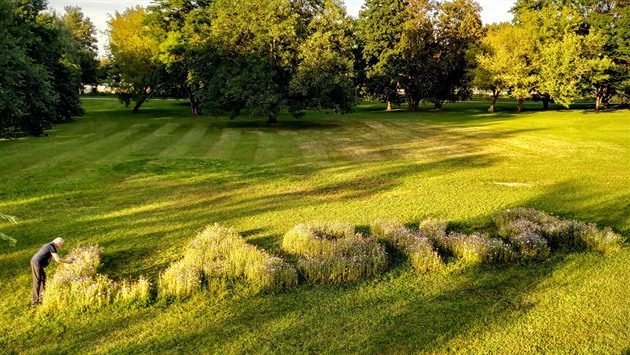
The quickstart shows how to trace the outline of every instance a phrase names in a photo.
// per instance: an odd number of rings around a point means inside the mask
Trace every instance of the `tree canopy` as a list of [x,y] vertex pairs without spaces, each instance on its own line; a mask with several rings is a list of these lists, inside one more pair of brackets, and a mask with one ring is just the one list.
[[127,104],[134,102],[133,112],[137,112],[145,101],[155,96],[188,99],[193,116],[204,111],[227,113],[233,118],[244,112],[265,117],[273,124],[283,109],[298,118],[310,109],[323,109],[341,113],[350,112],[359,95],[387,102],[389,106],[406,102],[412,111],[423,102],[431,102],[437,110],[445,103],[469,99],[475,88],[492,92],[493,101],[489,110],[494,111],[497,98],[503,92],[518,100],[517,111],[527,99],[542,100],[544,107],[551,101],[567,107],[578,100],[595,98],[597,110],[608,107],[612,99],[626,105],[630,99],[630,2],[623,0],[517,0],[512,10],[513,22],[482,26],[479,4],[473,0],[366,0],[357,20],[347,16],[342,0],[155,0],[146,8],[138,6],[111,15],[108,22],[109,58],[98,60],[94,25],[78,7],[66,7],[63,15],[46,11],[46,0],[0,0],[0,119],[0,134],[5,137],[20,134],[40,135],[55,124],[82,114],[78,95],[86,85],[96,86],[105,76],[121,101]]
[[7,137],[22,134],[40,135],[55,124],[82,114],[79,98],[80,73],[77,67],[67,60],[70,40],[60,20],[53,14],[44,13],[46,5],[45,1],[22,1],[0,0],[0,47],[3,54],[0,58],[0,135]]

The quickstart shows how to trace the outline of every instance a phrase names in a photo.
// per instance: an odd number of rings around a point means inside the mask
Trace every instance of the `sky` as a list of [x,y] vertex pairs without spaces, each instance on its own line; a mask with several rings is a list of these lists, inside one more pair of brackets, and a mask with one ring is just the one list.
[[[63,15],[65,6],[79,6],[85,15],[91,19],[98,31],[98,45],[101,57],[105,53],[106,37],[103,33],[107,26],[108,15],[112,14],[116,11],[122,12],[127,8],[137,5],[146,6],[150,4],[152,0],[84,0],[80,1],[60,0],[48,0],[48,7]],[[481,16],[484,24],[496,22],[509,21],[512,17],[508,10],[514,5],[514,0],[476,0],[483,8]],[[345,2],[349,15],[357,17],[364,0],[345,0]]]

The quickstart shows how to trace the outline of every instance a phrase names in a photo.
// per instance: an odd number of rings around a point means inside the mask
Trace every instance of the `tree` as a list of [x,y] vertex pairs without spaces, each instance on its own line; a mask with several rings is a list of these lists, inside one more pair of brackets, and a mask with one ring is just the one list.
[[57,19],[53,16],[41,14],[45,7],[45,1],[14,1],[0,0],[0,49],[3,54],[0,58],[0,134],[6,138],[22,132],[33,135],[40,135],[54,124],[71,118],[82,113],[78,96],[79,82],[72,67],[62,60],[66,54],[65,40]]
[[402,45],[404,24],[411,18],[404,2],[400,0],[366,0],[359,15],[359,36],[364,44],[363,53],[363,59],[366,65],[366,82],[363,89],[367,95],[386,102],[390,111],[393,104],[398,104],[402,101],[398,93],[399,74],[404,63],[402,59]]
[[591,88],[608,79],[608,71],[612,66],[612,60],[605,55],[603,45],[606,41],[605,35],[601,31],[588,30],[584,18],[578,10],[579,6],[576,2],[549,1],[535,4],[536,8],[528,7],[525,1],[520,1],[518,15],[515,19],[518,25],[529,29],[534,35],[536,39],[534,67],[537,78],[535,92],[540,96],[545,96],[566,107],[584,96]]
[[243,110],[268,117],[268,123],[276,123],[279,110],[288,109],[296,117],[300,117],[306,109],[332,109],[342,113],[348,111],[353,101],[352,68],[352,43],[350,36],[351,24],[338,1],[309,1],[267,0],[256,2],[237,0],[216,0],[208,9],[213,16],[203,48],[205,55],[205,69],[197,71],[204,84],[205,104],[214,112],[229,112],[233,118]]
[[474,0],[452,0],[454,1],[441,3],[438,7],[439,12],[435,29],[437,52],[434,58],[436,70],[433,98],[436,109],[440,109],[444,101],[452,102],[469,98],[472,94],[470,83],[471,77],[470,72],[475,67],[473,52],[483,34],[483,28],[480,17],[481,8]]
[[151,33],[160,43],[159,50],[159,61],[164,67],[165,76],[162,81],[161,88],[165,90],[169,96],[185,98],[189,100],[192,114],[196,116],[202,113],[203,89],[205,85],[199,73],[206,70],[206,65],[211,63],[207,51],[213,51],[209,47],[204,45],[205,39],[203,34],[209,32],[209,25],[212,18],[207,10],[212,1],[176,0],[157,0],[148,9],[147,22],[157,30]]
[[437,82],[438,63],[435,59],[438,54],[438,47],[434,32],[436,20],[433,16],[436,10],[434,4],[427,0],[414,0],[407,2],[406,9],[408,17],[402,27],[403,31],[399,45],[401,55],[400,59],[398,84],[403,89],[410,110],[417,110],[420,101],[433,97],[437,86],[442,84]]
[[589,33],[593,32],[597,33],[602,37],[603,45],[603,54],[612,60],[613,64],[606,69],[589,79],[595,89],[596,107],[598,111],[602,105],[607,108],[612,97],[616,95],[622,100],[627,100],[630,87],[630,3],[626,1],[614,0],[579,0],[581,13],[585,20],[582,26],[583,32]]
[[62,16],[61,20],[65,28],[68,32],[71,40],[69,51],[70,60],[80,68],[81,91],[86,85],[90,85],[94,87],[98,85],[97,73],[99,62],[97,59],[98,53],[96,34],[96,28],[89,18],[85,17],[80,7],[66,6],[64,15]]
[[367,78],[366,86],[368,93],[388,101],[390,108],[392,101],[397,100],[399,93],[404,93],[411,110],[416,109],[420,101],[433,101],[437,109],[441,108],[444,101],[454,101],[466,99],[473,93],[469,86],[471,78],[470,72],[475,65],[474,58],[471,54],[483,32],[480,17],[480,6],[472,0],[456,0],[437,4],[429,0],[369,0],[360,13],[361,37],[364,44],[364,58],[366,62]]
[[112,66],[111,72],[114,77],[112,83],[121,101],[127,104],[134,100],[135,104],[132,113],[138,113],[140,107],[156,90],[161,68],[157,59],[159,43],[150,34],[151,28],[145,24],[145,10],[140,6],[126,9],[122,14],[116,11],[114,15],[108,20],[109,44],[109,56]]
[[288,107],[290,111],[297,117],[306,109],[325,109],[330,108],[339,113],[349,113],[355,101],[354,93],[353,68],[353,54],[352,49],[355,43],[352,38],[353,30],[353,22],[347,16],[345,10],[341,4],[335,1],[326,0],[322,5],[321,11],[312,18],[306,27],[306,36],[298,48],[296,69],[289,83]]
[[486,35],[481,41],[480,51],[476,57],[478,66],[474,72],[475,76],[474,83],[477,88],[493,91],[493,101],[487,112],[494,112],[497,99],[502,89],[509,89],[510,95],[518,100],[517,111],[521,110],[524,100],[530,96],[535,87],[535,78],[532,72],[533,53],[535,41],[530,31],[521,26],[515,26],[508,23],[488,26]]

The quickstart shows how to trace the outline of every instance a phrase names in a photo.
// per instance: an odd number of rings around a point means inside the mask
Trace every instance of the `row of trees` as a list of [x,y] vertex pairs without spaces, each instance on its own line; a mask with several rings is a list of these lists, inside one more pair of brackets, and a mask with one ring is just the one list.
[[46,4],[45,0],[0,0],[0,137],[9,137],[19,132],[35,135],[40,135],[54,124],[82,114],[79,98],[81,83],[96,83],[96,71],[98,67],[94,26],[85,18],[79,8],[69,6],[63,16],[45,12]]
[[542,100],[546,109],[550,100],[565,106],[583,98],[595,97],[597,111],[603,105],[607,108],[612,98],[617,95],[619,101],[627,103],[630,96],[630,3],[626,0],[573,0],[569,1],[551,0],[518,0],[513,10],[514,18],[512,25],[505,23],[489,26],[475,57],[477,63],[474,72],[474,85],[493,92],[494,101],[489,111],[494,110],[494,103],[502,90],[509,90],[510,95],[518,100],[518,111],[526,99],[533,98]]
[[492,112],[499,94],[506,91],[518,101],[517,110],[530,98],[541,100],[546,108],[551,100],[566,106],[582,98],[597,97],[597,110],[616,95],[625,103],[630,95],[630,2],[618,0],[518,0],[513,10],[515,21],[483,27],[480,18],[481,7],[473,0],[367,0],[357,20],[347,17],[342,1],[334,0],[262,0],[255,3],[237,0],[157,0],[145,10],[139,6],[114,15],[109,23],[111,61],[117,80],[116,87],[123,101],[135,103],[134,112],[151,95],[165,95],[189,98],[193,114],[200,114],[203,107],[237,116],[242,110],[267,115],[273,123],[279,111],[285,108],[298,117],[307,109],[333,109],[341,113],[351,110],[358,88],[363,95],[393,104],[407,103],[412,111],[421,102],[433,102],[438,110],[445,103],[471,98],[473,87],[493,92]]
[[118,79],[113,83],[122,100],[135,102],[134,113],[151,95],[164,95],[187,98],[190,102],[192,114],[199,115],[204,107],[214,112],[228,112],[234,117],[244,110],[268,117],[269,122],[275,122],[280,110],[287,109],[298,118],[305,110],[325,108],[348,113],[355,100],[353,20],[346,15],[343,4],[335,0],[264,0],[255,2],[236,0],[193,1],[189,0],[158,0],[146,10],[140,7],[131,8],[122,13],[115,13],[109,22],[111,73]]
[[627,102],[630,95],[630,2],[622,0],[516,0],[513,22],[482,27],[479,5],[473,0],[367,0],[357,20],[349,17],[341,0],[155,0],[148,8],[136,7],[112,14],[108,23],[109,57],[98,66],[94,25],[75,7],[68,7],[63,15],[45,12],[46,0],[0,0],[0,46],[4,54],[0,61],[0,132],[6,136],[16,131],[39,134],[56,122],[61,122],[81,113],[78,95],[86,85],[95,85],[104,78],[126,104],[134,103],[134,113],[152,95],[189,99],[192,115],[200,115],[205,108],[211,112],[228,112],[233,117],[244,111],[268,117],[269,122],[275,122],[279,111],[286,109],[298,118],[308,109],[330,109],[340,113],[349,112],[359,95],[382,100],[392,105],[407,102],[410,109],[416,109],[421,102],[432,102],[438,110],[445,103],[471,98],[473,88],[491,91],[495,100],[503,91],[518,100],[518,111],[526,99],[540,99],[545,106],[551,101],[567,106],[580,98],[596,97],[598,110],[617,96],[620,102]]

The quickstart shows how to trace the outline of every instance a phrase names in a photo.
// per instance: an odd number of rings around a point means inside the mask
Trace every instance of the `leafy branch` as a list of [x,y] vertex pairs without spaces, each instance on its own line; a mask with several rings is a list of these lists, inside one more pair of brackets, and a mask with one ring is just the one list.
[[[9,246],[13,247],[16,245],[17,241],[16,239],[6,235],[7,234],[1,233],[0,234],[0,239],[9,243]],[[12,223],[17,224],[17,219],[15,216],[11,216],[0,213],[0,218],[4,219]]]

